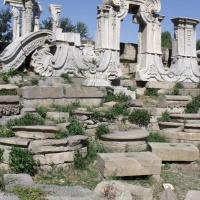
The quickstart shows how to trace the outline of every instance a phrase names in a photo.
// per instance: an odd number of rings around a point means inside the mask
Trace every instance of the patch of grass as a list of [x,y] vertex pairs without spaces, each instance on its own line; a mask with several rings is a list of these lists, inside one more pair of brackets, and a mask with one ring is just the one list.
[[172,95],[180,95],[179,89],[183,89],[184,87],[182,83],[181,82],[177,82],[174,87],[173,90]]
[[10,77],[6,74],[2,73],[0,73],[0,78],[2,79],[4,84],[9,84],[10,83],[9,78]]
[[38,79],[32,79],[31,81],[31,85],[34,86],[34,85],[38,85],[39,81]]
[[158,121],[161,122],[170,122],[171,121],[170,114],[167,110],[163,112],[161,117],[158,118]]
[[12,193],[17,196],[22,200],[45,200],[46,192],[45,192],[38,188],[28,188],[20,187],[16,187],[10,190],[7,191],[11,193]]
[[86,159],[84,159],[84,157],[80,150],[76,150],[74,154],[74,158],[73,165],[74,169],[78,170],[82,170],[86,169]]
[[148,138],[147,137],[147,142],[155,142],[164,143],[168,143],[169,142],[166,138],[162,136],[157,132],[151,132]]
[[159,94],[158,93],[158,89],[154,88],[146,88],[145,93],[144,91],[144,95],[149,96],[156,96],[156,98]]
[[198,97],[194,97],[191,102],[186,105],[185,109],[185,113],[198,113],[200,106],[200,96],[196,96]]
[[52,104],[51,107],[52,108],[56,111],[61,112],[69,112],[71,115],[73,111],[81,106],[79,101],[74,101],[76,102],[71,102],[71,104],[65,106],[61,105]]
[[68,73],[62,73],[60,76],[65,80],[65,84],[66,83],[72,84],[73,82],[71,78]]
[[55,139],[60,139],[67,138],[69,136],[69,132],[66,130],[59,130],[59,131],[55,133],[54,138]]
[[9,95],[17,95],[17,93],[16,89],[1,89],[0,92],[0,96]]
[[37,108],[36,106],[36,111],[42,118],[46,118],[46,115],[49,110],[50,112],[50,108],[42,106],[38,106]]
[[9,165],[11,169],[11,171],[18,174],[19,173],[26,173],[31,175],[35,175],[37,171],[36,167],[37,167],[36,161],[33,159],[33,155],[26,149],[22,149],[17,147],[12,147],[9,156]]
[[101,136],[102,135],[110,133],[110,131],[108,127],[104,125],[99,125],[96,130],[95,134],[96,138],[100,138]]
[[1,127],[0,130],[0,138],[14,137],[12,136],[14,136],[14,132],[10,129],[5,127]]
[[133,110],[131,114],[128,117],[128,121],[135,124],[139,125],[141,127],[147,127],[149,125],[151,117],[152,117],[151,113],[150,113],[146,110]]
[[41,118],[37,116],[32,115],[34,114],[27,113],[27,114],[22,117],[22,118],[10,120],[7,124],[8,129],[9,128],[13,126],[25,126],[40,125],[44,125],[44,119]]
[[114,92],[112,88],[106,88],[107,92],[107,93],[106,97],[105,95],[100,104],[102,107],[103,103],[104,103],[112,101],[119,102],[124,102],[124,103],[131,99],[131,97],[124,94],[125,93],[120,93],[115,95],[113,92]]
[[0,163],[3,163],[4,159],[3,155],[4,153],[4,149],[1,149],[0,147]]
[[81,124],[77,121],[73,119],[73,120],[70,121],[70,124],[67,128],[69,132],[69,135],[73,136],[74,135],[85,135],[85,130],[82,124]]

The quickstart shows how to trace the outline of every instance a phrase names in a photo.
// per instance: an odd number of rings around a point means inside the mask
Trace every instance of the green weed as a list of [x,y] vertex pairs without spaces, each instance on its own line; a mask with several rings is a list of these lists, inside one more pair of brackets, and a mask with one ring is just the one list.
[[145,93],[144,91],[144,95],[149,96],[156,96],[156,98],[159,94],[158,93],[158,89],[154,88],[146,88]]
[[99,125],[96,130],[95,134],[96,138],[100,138],[101,136],[102,135],[110,133],[110,131],[108,127],[104,125]]
[[164,143],[168,143],[169,141],[164,137],[159,134],[160,133],[155,132],[151,132],[148,138],[147,137],[147,142],[155,142]]
[[163,112],[161,117],[158,118],[158,121],[161,122],[170,122],[171,121],[170,114],[167,110]]

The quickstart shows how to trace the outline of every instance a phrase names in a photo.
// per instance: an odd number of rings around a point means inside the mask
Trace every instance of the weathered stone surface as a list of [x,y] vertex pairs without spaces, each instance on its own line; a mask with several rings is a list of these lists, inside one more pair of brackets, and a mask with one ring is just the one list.
[[187,121],[191,119],[196,120],[194,119],[199,120],[200,118],[200,114],[187,114],[183,113],[185,114],[170,114],[170,118],[175,119],[186,119]]
[[154,82],[150,81],[148,82],[147,83],[145,87],[148,88],[165,89],[173,89],[174,85],[175,87],[175,82]]
[[177,196],[175,194],[171,189],[172,188],[168,188],[164,190],[161,196],[160,200],[178,200]]
[[0,192],[0,199],[3,200],[18,200],[20,199],[16,196],[11,194]]
[[4,104],[9,103],[19,103],[20,98],[18,97],[20,96],[14,95],[3,95],[5,96],[0,96],[0,104],[3,104],[6,103]]
[[124,87],[136,87],[137,85],[136,86],[136,81],[134,80],[120,80],[120,85]]
[[36,139],[47,139],[54,138],[55,134],[54,133],[50,133],[36,132],[20,131],[16,131],[15,134],[15,136],[21,138]]
[[129,189],[130,193],[131,191],[132,199],[139,200],[152,200],[153,198],[153,189],[151,188],[146,188],[141,186],[129,184],[125,183],[126,188]]
[[199,200],[200,195],[200,191],[190,190],[189,190],[186,196],[185,200]]
[[36,109],[34,108],[22,108],[21,110],[21,114],[24,115],[28,113],[32,113],[36,112]]
[[10,89],[15,89],[20,88],[14,84],[13,85],[11,84],[2,84],[4,85],[0,85],[0,90],[5,89],[9,90]]
[[3,144],[10,146],[24,147],[28,147],[29,142],[31,141],[30,139],[18,138],[0,138],[0,144],[5,145]]
[[190,161],[188,162],[194,161],[199,159],[199,151],[197,147],[195,145],[187,143],[149,143],[150,150],[156,155],[161,158],[162,161]]
[[104,177],[112,176],[113,172],[117,176],[134,176],[151,175],[155,175],[159,176],[161,172],[161,159],[150,152],[135,152],[133,153],[112,153],[98,154],[98,164],[99,170]]
[[142,103],[141,99],[133,99],[129,101],[128,100],[128,105],[131,107],[142,107],[143,105],[143,101]]
[[67,126],[69,126],[70,122],[66,122],[64,123],[60,123],[55,125],[61,130],[67,130]]
[[34,186],[34,183],[30,175],[26,174],[5,174],[4,173],[3,178],[5,185],[5,189],[10,189],[17,186],[29,187]]
[[136,140],[146,138],[149,136],[149,132],[145,130],[141,130],[133,129],[134,130],[124,131],[115,131],[114,133],[110,134],[106,134],[101,136],[102,138],[112,140],[127,140],[125,141],[129,140],[131,141],[132,140]]
[[95,87],[81,87],[75,86],[73,87],[64,87],[64,98],[100,98],[104,97],[104,93],[102,91]]
[[96,186],[96,187],[94,191],[98,194],[103,196],[104,197],[108,199],[123,200],[132,200],[132,196],[131,193],[125,184],[119,181],[104,181],[100,183]]
[[49,98],[54,99],[63,98],[64,94],[63,93],[63,88],[61,87],[38,86],[27,86],[20,89],[21,91],[22,97],[25,99],[47,99]]
[[92,115],[94,113],[92,112],[81,110],[76,110],[72,112],[77,115]]
[[59,130],[58,127],[54,126],[49,126],[37,125],[35,126],[13,126],[12,129],[14,131],[28,131],[37,132],[50,133],[54,133],[58,131]]
[[192,99],[192,97],[191,96],[187,96],[175,95],[165,95],[167,101],[191,101]]
[[106,140],[108,141],[100,140],[100,144],[101,144],[106,148],[113,151],[113,152],[117,151],[118,152],[128,152],[138,150],[136,151],[141,151],[146,149],[147,148],[147,144],[146,141],[131,141],[123,142],[121,141],[117,142],[119,141]]
[[69,117],[69,113],[65,112],[47,112],[46,117],[47,118],[49,118],[55,120],[60,120],[65,119],[66,121]]
[[76,119],[80,121],[85,121],[89,119],[89,117],[85,115],[78,115],[77,114]]
[[116,102],[113,101],[109,102],[103,103],[103,108],[108,109],[113,107],[118,103]]
[[183,127],[184,125],[184,123],[169,122],[159,122],[158,125],[159,123],[160,130],[168,128],[174,128]]

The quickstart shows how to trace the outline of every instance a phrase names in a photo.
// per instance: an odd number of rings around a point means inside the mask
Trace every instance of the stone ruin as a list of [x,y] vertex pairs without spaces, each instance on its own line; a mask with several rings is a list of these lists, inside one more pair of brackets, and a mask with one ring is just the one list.
[[[165,68],[162,61],[161,38],[161,27],[164,16],[157,13],[161,10],[161,5],[160,0],[133,1],[125,0],[103,0],[103,3],[97,7],[97,27],[95,41],[95,45],[91,44],[81,44],[80,35],[76,33],[68,32],[62,32],[62,29],[58,28],[59,22],[59,16],[61,13],[61,6],[50,4],[49,8],[53,22],[53,31],[39,30],[39,20],[42,9],[41,4],[33,0],[20,1],[16,0],[4,0],[4,4],[12,6],[13,20],[13,42],[0,55],[0,64],[2,72],[6,72],[12,69],[18,69],[24,62],[27,57],[31,57],[28,67],[32,67],[34,72],[42,76],[60,76],[64,71],[77,77],[85,77],[84,86],[110,86],[110,81],[122,76],[120,65],[120,26],[121,22],[126,16],[129,13],[133,15],[133,22],[139,24],[139,35],[136,70],[136,81],[162,81],[195,82],[199,82],[200,73],[197,61],[196,45],[196,32],[195,27],[200,21],[188,18],[176,18],[172,19],[174,26],[174,35],[172,53],[172,62],[170,68]],[[22,18],[21,25],[19,19],[21,14]],[[33,29],[30,22],[33,21]]]

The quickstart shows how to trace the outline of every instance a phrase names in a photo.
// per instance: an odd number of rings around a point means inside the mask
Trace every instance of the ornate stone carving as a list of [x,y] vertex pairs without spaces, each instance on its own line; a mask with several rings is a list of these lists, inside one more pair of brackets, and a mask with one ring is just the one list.
[[42,46],[47,42],[53,42],[55,39],[54,35],[51,31],[43,30],[41,31],[33,32],[26,35],[26,37],[22,37],[18,38],[15,42],[10,44],[0,55],[0,60],[1,66],[0,70],[3,72],[7,72],[12,69],[18,69],[22,64],[27,56],[32,52],[41,46]]
[[17,115],[20,113],[19,105],[13,104],[10,105],[6,104],[5,105],[1,104],[0,107],[0,117],[6,116],[10,116]]
[[58,28],[59,24],[59,17],[61,13],[61,6],[59,5],[50,4],[49,7],[49,11],[50,9],[51,16],[53,20],[53,32],[56,33],[56,29]]
[[166,76],[166,80],[169,81],[190,82],[199,82],[200,74],[200,69],[197,62],[196,45],[196,32],[195,28],[199,21],[193,19],[185,18],[175,18],[171,20],[174,24],[174,37],[172,51],[172,62],[170,67],[168,76]]
[[34,31],[38,31],[40,29],[40,25],[39,22],[40,16],[43,10],[42,9],[41,3],[37,2],[34,2],[33,10],[34,16]]

